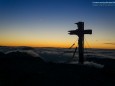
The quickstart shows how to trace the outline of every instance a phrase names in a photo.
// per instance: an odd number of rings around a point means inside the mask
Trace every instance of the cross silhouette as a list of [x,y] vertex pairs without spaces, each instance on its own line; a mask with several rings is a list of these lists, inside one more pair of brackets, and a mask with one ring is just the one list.
[[77,24],[78,28],[79,29],[68,31],[70,35],[77,35],[79,37],[78,41],[78,45],[79,59],[79,63],[83,64],[84,62],[84,34],[92,34],[92,30],[84,30],[84,22],[79,22],[74,24]]

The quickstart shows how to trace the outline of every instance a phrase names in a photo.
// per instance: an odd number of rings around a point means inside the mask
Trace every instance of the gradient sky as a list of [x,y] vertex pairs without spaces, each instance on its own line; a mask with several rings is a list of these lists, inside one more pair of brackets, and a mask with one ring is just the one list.
[[[114,6],[95,6],[91,3],[97,1],[108,1],[106,0],[0,0],[0,45],[5,46],[25,46],[46,47],[70,47],[78,38],[77,36],[73,36],[69,35],[67,31],[77,29],[77,27],[74,23],[81,21],[85,22],[85,29],[92,29],[94,34],[90,35],[85,35],[85,39],[88,43],[88,45],[85,41],[85,47],[92,48],[108,48],[115,49],[115,3]],[[114,1],[112,0],[107,0],[110,1]]]

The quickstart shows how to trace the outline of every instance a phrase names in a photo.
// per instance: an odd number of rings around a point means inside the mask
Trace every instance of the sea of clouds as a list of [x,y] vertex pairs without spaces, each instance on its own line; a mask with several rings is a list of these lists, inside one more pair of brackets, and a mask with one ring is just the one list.
[[[58,48],[39,48],[23,47],[7,47],[3,46],[1,47],[0,48],[0,52],[2,52],[6,54],[12,52],[17,52],[15,51],[24,52],[28,54],[29,54],[34,57],[39,57],[43,59],[43,60],[47,62],[60,63],[64,63],[77,64],[78,62],[78,49],[74,58],[72,58],[74,50],[74,49]],[[115,50],[105,49],[85,49],[84,51],[85,63],[86,65],[90,65],[90,66],[92,65],[100,67],[103,67],[104,64],[99,64],[92,61],[88,62],[90,61],[86,61],[91,58],[92,59],[103,59],[107,58],[111,59],[115,59]]]

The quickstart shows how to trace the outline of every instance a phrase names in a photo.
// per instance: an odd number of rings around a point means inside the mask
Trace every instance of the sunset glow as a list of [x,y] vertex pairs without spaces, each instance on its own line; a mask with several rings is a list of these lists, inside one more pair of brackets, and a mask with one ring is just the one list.
[[110,6],[112,7],[106,6],[107,7],[101,6],[93,6],[92,4],[92,0],[65,0],[10,0],[12,1],[6,0],[1,0],[0,3],[0,9],[1,13],[0,18],[1,18],[0,31],[0,45],[3,46],[22,46],[43,47],[60,47],[69,48],[76,40],[76,44],[74,47],[78,46],[77,45],[77,41],[78,37],[69,35],[68,32],[69,30],[73,30],[77,29],[77,27],[74,23],[81,21],[85,22],[85,29],[92,29],[92,35],[85,35],[85,45],[83,45],[87,48],[98,48],[115,49],[115,22],[115,10],[114,12],[115,6]]

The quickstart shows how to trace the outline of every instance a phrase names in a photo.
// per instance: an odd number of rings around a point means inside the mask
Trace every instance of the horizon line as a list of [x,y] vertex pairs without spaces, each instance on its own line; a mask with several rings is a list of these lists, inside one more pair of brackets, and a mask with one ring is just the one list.
[[[14,46],[16,45],[12,46],[2,45],[0,45],[0,47],[25,47],[38,48],[62,48],[69,49],[69,47],[52,47],[54,46],[50,47],[46,46],[42,47],[36,46]],[[109,48],[86,48],[88,47],[84,48],[85,49],[106,49],[115,50],[115,49]],[[70,49],[76,49],[74,48],[76,47],[72,48]]]

